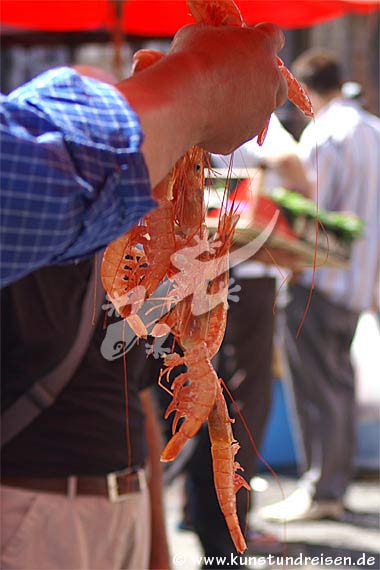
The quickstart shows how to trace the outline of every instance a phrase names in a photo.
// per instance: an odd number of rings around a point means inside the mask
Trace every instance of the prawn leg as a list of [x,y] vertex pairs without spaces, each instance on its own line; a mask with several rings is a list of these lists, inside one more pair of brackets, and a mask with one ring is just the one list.
[[218,378],[209,359],[206,343],[203,342],[196,348],[185,351],[185,361],[187,368],[187,372],[178,376],[174,382],[173,400],[166,411],[165,417],[175,410],[173,429],[174,432],[180,419],[185,418],[178,431],[174,434],[165,447],[161,455],[161,461],[165,462],[174,460],[188,439],[194,437],[208,417],[215,401],[218,385]]

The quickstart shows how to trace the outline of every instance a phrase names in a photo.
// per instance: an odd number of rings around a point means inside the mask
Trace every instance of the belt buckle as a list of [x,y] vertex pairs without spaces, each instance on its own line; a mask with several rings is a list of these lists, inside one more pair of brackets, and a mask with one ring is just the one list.
[[129,493],[119,493],[118,482],[117,480],[119,476],[136,474],[138,478],[140,491],[146,488],[146,481],[145,472],[142,468],[135,471],[130,469],[123,470],[109,473],[106,476],[107,481],[108,497],[111,502],[120,502],[124,501]]

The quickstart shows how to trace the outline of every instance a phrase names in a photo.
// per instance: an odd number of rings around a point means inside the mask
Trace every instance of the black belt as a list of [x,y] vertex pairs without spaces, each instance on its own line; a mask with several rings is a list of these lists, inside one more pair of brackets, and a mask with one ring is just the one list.
[[36,491],[68,495],[72,493],[76,495],[84,495],[103,496],[108,497],[110,501],[115,502],[123,500],[125,495],[139,492],[147,487],[145,469],[137,469],[132,471],[128,470],[110,473],[102,476],[73,476],[62,478],[45,478],[15,477],[6,477],[2,478],[2,485]]

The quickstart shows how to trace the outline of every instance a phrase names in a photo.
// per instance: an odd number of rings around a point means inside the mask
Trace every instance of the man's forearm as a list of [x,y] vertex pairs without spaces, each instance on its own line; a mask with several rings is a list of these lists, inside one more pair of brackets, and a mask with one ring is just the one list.
[[2,222],[1,259],[1,287],[42,266],[74,261],[93,254],[136,224],[156,203],[152,200],[148,173],[140,147],[143,137],[137,116],[127,105],[123,97],[112,87],[79,75],[70,68],[52,69],[5,97],[1,95],[1,200]]
[[[165,176],[176,162],[197,141],[196,131],[194,127],[195,123],[191,116],[184,116],[191,103],[186,101],[190,93],[189,78],[189,70],[182,67],[186,65],[186,58],[181,56],[171,56],[166,58],[164,63],[159,62],[116,86],[139,116],[144,136],[142,151],[149,171],[152,188],[156,186]],[[150,87],[149,91],[145,88],[148,82]],[[196,105],[195,96],[192,104]]]

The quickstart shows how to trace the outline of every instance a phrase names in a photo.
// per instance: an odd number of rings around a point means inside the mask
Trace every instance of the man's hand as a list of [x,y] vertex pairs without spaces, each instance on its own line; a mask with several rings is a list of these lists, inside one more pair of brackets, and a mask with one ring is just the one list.
[[175,36],[169,54],[147,69],[118,84],[118,88],[138,114],[145,136],[143,151],[150,174],[153,187],[166,175],[177,160],[195,144],[203,146],[206,150],[223,153],[228,153],[258,134],[274,109],[285,101],[287,94],[286,84],[277,66],[276,57],[284,42],[282,33],[277,27],[265,24],[250,28],[224,27],[218,28],[195,23],[182,29]]
[[185,53],[192,56],[199,78],[195,92],[191,112],[194,124],[199,123],[200,133],[196,142],[211,152],[226,154],[231,152],[243,143],[257,135],[261,131],[270,115],[277,107],[285,102],[287,95],[286,83],[278,69],[276,58],[277,52],[284,46],[284,37],[279,28],[270,24],[262,24],[252,28],[222,27],[216,28],[204,25],[190,26],[181,29],[175,37],[171,49],[171,53]]

